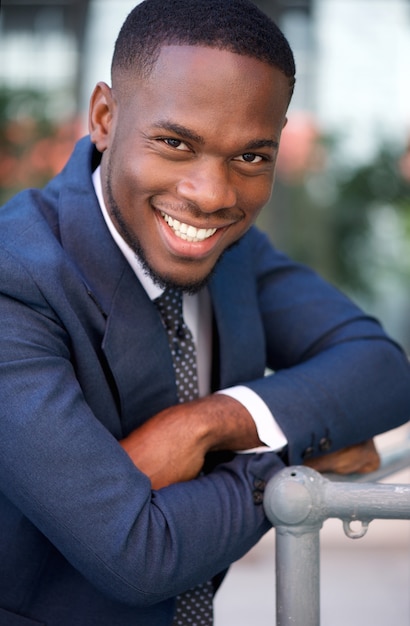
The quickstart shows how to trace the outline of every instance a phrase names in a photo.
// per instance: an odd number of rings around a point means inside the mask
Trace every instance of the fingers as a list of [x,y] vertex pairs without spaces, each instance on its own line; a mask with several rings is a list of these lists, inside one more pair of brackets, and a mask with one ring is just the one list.
[[331,472],[344,475],[354,473],[368,473],[377,470],[380,465],[380,458],[372,439],[364,442],[344,448],[338,451],[312,459],[305,461],[306,465],[320,472]]

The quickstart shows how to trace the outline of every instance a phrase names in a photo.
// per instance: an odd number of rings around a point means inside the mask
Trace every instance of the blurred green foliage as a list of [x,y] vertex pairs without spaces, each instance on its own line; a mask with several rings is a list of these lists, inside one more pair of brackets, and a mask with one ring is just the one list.
[[[410,153],[390,146],[382,146],[369,162],[353,166],[337,158],[337,139],[317,136],[311,155],[313,167],[308,158],[303,169],[290,173],[279,166],[274,192],[269,206],[259,219],[261,225],[270,233],[276,245],[296,259],[313,267],[334,284],[354,295],[359,294],[370,301],[377,296],[377,280],[384,273],[394,273],[410,284],[410,256],[407,252],[410,241]],[[320,167],[315,153],[317,149],[320,154]]]
[[21,90],[0,88],[0,205],[21,189],[28,187],[44,185],[49,179],[59,171],[64,164],[80,132],[80,127],[78,121],[74,119],[66,120],[57,120],[50,113],[50,94],[34,90],[26,89]]

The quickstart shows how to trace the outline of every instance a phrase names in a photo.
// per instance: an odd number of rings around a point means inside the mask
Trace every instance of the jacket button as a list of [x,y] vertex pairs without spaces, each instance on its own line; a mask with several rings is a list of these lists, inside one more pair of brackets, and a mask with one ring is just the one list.
[[331,447],[332,443],[331,439],[326,437],[323,437],[319,442],[319,447],[320,451],[324,452],[328,451]]
[[263,491],[264,490],[266,486],[266,482],[264,480],[260,479],[255,479],[254,484],[255,489]]
[[302,458],[305,459],[311,458],[314,454],[315,450],[314,450],[313,446],[309,446],[303,451],[302,456]]
[[262,504],[263,500],[263,495],[264,497],[263,491],[258,490],[254,490],[253,493],[253,500],[255,505],[259,505]]

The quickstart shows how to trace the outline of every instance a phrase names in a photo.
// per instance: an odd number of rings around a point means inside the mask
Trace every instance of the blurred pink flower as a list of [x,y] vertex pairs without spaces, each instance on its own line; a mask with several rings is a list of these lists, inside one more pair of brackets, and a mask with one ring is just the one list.
[[310,114],[303,112],[298,112],[289,116],[289,120],[282,133],[281,141],[277,164],[277,171],[279,177],[288,182],[296,182],[302,179],[307,172],[320,171],[324,168],[326,160],[326,155],[324,146],[320,143],[320,134],[314,119]]
[[82,134],[82,125],[79,119],[71,119],[59,124],[49,124],[45,127],[32,118],[23,118],[18,120],[12,120],[0,131],[2,135],[0,157],[0,200],[6,199],[21,189],[34,186],[41,186],[62,169],[68,159],[75,143]]

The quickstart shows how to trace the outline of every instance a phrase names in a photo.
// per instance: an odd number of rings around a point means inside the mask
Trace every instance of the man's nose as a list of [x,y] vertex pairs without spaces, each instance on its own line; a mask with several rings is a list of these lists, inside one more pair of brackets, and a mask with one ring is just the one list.
[[233,183],[229,165],[225,162],[214,161],[210,160],[200,160],[195,164],[191,164],[189,169],[181,178],[177,186],[178,195],[188,201],[196,205],[200,211],[209,213],[224,209],[235,207],[237,200],[237,193]]

